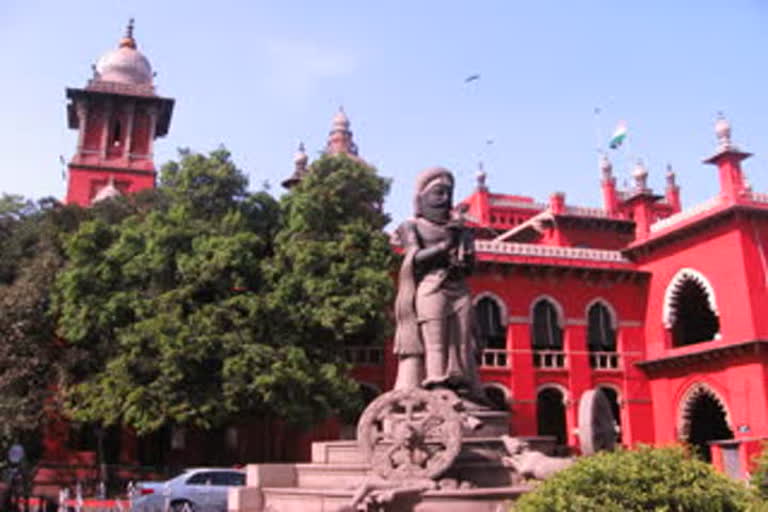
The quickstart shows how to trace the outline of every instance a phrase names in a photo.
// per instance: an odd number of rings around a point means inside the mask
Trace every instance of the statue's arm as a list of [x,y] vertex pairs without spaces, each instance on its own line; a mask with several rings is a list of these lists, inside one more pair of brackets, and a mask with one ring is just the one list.
[[450,249],[450,240],[446,240],[429,247],[421,247],[421,245],[415,224],[411,222],[407,222],[401,226],[401,238],[406,251],[415,249],[414,262],[418,264],[428,263],[441,257],[445,257]]

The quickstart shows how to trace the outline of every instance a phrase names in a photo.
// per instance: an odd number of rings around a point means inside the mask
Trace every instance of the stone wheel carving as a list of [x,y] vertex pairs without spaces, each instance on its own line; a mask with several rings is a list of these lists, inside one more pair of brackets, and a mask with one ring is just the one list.
[[365,410],[358,423],[357,438],[360,449],[376,474],[386,480],[435,479],[449,468],[459,454],[462,437],[462,419],[459,410],[461,401],[452,391],[442,390],[405,389],[390,391],[378,397]]
[[614,449],[617,437],[616,426],[609,399],[602,390],[596,388],[585,391],[582,395],[579,403],[578,420],[578,430],[582,455],[590,455],[602,450],[610,451]]

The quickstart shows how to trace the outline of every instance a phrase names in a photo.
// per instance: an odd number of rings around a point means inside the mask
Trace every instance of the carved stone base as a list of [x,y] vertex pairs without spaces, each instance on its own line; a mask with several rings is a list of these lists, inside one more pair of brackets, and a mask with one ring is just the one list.
[[[231,490],[229,511],[245,512],[338,512],[348,505],[360,485],[374,476],[369,463],[359,449],[356,441],[313,442],[311,463],[297,464],[259,464],[247,466],[247,487]],[[381,510],[401,512],[438,512],[449,511],[476,512],[497,512],[529,489],[512,467],[503,460],[507,453],[499,436],[462,438],[461,449],[454,463],[437,481],[438,489],[398,498]],[[555,438],[530,436],[520,438],[539,451],[551,454]]]

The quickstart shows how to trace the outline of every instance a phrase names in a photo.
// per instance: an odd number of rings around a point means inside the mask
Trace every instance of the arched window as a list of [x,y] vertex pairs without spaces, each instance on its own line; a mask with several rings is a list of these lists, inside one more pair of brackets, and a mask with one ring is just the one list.
[[681,402],[680,437],[694,448],[694,454],[706,461],[711,462],[711,455],[709,442],[719,440],[733,439],[734,435],[730,425],[730,416],[727,411],[726,405],[722,398],[705,384],[695,384],[686,394]]
[[664,310],[665,316],[664,320],[666,327],[671,330],[673,346],[683,346],[713,340],[718,336],[720,325],[714,299],[714,293],[712,287],[703,275],[691,269],[683,269],[677,274],[668,287],[665,298]]
[[611,312],[602,302],[596,302],[588,309],[588,347],[591,352],[616,352],[616,332],[614,326],[614,321]]
[[611,387],[602,385],[604,386],[599,386],[599,389],[604,392],[609,401],[614,420],[618,428],[616,441],[619,445],[622,441],[622,434],[623,436],[621,420],[621,414],[617,391]]
[[483,297],[475,304],[475,313],[484,348],[489,349],[506,349],[506,334],[502,319],[502,310],[498,303],[492,297]]
[[533,311],[532,334],[532,346],[534,350],[562,351],[563,347],[563,333],[560,324],[558,312],[554,304],[550,301],[546,299],[542,299],[534,305]]
[[112,136],[111,141],[112,145],[117,146],[121,143],[122,135],[122,128],[121,123],[119,119],[116,119],[113,124]]
[[508,392],[503,385],[495,383],[489,383],[484,386],[484,391],[488,400],[496,410],[506,411],[509,409],[508,404]]
[[558,388],[552,387],[545,387],[538,392],[537,397],[537,429],[538,435],[555,437],[557,445],[562,445],[566,443],[566,419],[565,412],[564,395]]

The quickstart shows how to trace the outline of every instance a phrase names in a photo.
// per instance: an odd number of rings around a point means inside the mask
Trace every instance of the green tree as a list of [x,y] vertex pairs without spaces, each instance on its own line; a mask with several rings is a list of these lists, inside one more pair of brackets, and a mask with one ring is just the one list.
[[[87,219],[65,242],[67,264],[56,280],[53,302],[59,334],[72,348],[71,380],[65,387],[67,408],[75,420],[105,425],[126,424],[143,433],[171,424],[211,428],[251,413],[306,424],[344,407],[354,386],[335,350],[301,334],[313,334],[293,313],[296,296],[280,296],[285,277],[275,270],[289,271],[285,232],[291,225],[294,199],[285,199],[282,209],[266,192],[248,193],[247,180],[230,159],[230,154],[223,149],[204,155],[182,150],[179,161],[163,166],[160,187],[144,208],[112,207],[127,214],[109,219],[102,215]],[[351,225],[348,229],[363,245],[370,236]],[[360,332],[361,319],[353,320],[342,325],[348,332]],[[348,293],[353,285],[327,282],[338,289],[338,296]],[[351,200],[366,199],[366,210],[373,204],[366,196],[351,196]],[[349,215],[359,216],[364,209],[349,207]],[[360,260],[385,265],[389,260]],[[378,228],[385,217],[377,211]],[[379,270],[359,269],[377,276]],[[368,309],[364,318],[377,318]],[[279,316],[291,312],[290,320]],[[369,251],[369,244],[357,248]]]
[[759,494],[762,499],[768,501],[768,443],[764,442],[760,453],[754,460],[755,466],[753,470],[750,482]]
[[[314,162],[304,179],[281,199],[282,226],[276,237],[274,258],[266,262],[265,271],[272,284],[268,305],[281,343],[303,353],[310,361],[326,361],[336,373],[343,360],[344,348],[351,345],[381,345],[391,333],[390,309],[394,291],[392,276],[393,256],[388,238],[383,230],[389,219],[382,211],[382,204],[389,187],[389,181],[378,176],[374,168],[345,155],[322,157]],[[341,394],[325,407],[342,404],[345,418],[353,417],[362,405],[349,397],[356,396],[356,384],[350,380],[340,390]],[[304,396],[312,398],[308,389]]]
[[53,200],[47,199],[34,203],[15,196],[4,196],[0,201],[0,328],[0,450],[4,451],[6,443],[23,442],[32,461],[39,453],[39,428],[57,407],[55,389],[63,374],[64,351],[61,343],[55,341],[54,328],[49,315],[49,297],[55,274],[64,265],[59,237],[61,232],[72,227],[79,214],[78,208],[63,207]]
[[533,491],[522,496],[514,505],[515,512],[579,512],[583,511],[620,512],[645,512],[649,511],[666,512],[723,512],[757,510],[753,495],[744,485],[716,472],[713,467],[692,457],[681,447],[654,448],[645,446],[633,450],[599,454],[579,459],[574,465],[562,471],[540,485]]

